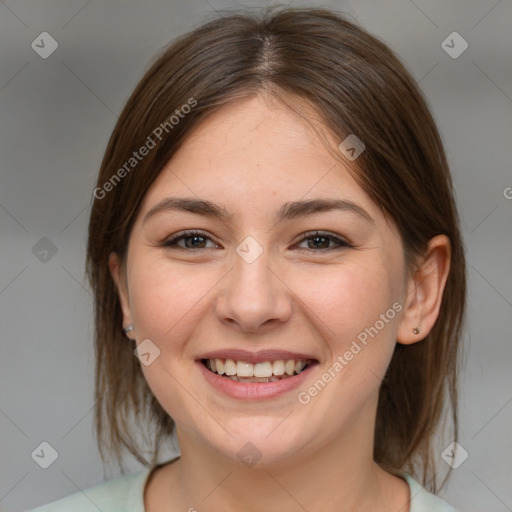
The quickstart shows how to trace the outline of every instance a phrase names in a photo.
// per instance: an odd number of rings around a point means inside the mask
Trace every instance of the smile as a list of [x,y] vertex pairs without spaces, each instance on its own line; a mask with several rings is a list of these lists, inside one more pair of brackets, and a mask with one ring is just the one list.
[[269,350],[255,353],[239,350],[224,350],[201,355],[195,362],[200,373],[210,388],[225,397],[246,401],[277,399],[290,393],[305,385],[305,381],[310,379],[319,366],[319,361],[310,355],[293,353],[286,351]]
[[284,359],[263,361],[254,364],[246,361],[237,361],[232,359],[217,358],[213,359],[201,359],[203,365],[214,374],[230,379],[237,382],[248,382],[263,383],[274,382],[289,378],[298,375],[314,362],[314,360],[308,359]]

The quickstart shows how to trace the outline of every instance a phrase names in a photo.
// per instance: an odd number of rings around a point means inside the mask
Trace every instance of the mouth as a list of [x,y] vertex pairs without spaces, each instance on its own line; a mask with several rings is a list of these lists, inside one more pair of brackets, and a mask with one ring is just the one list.
[[253,363],[243,360],[238,360],[226,358],[204,358],[200,360],[207,370],[216,375],[236,382],[245,383],[267,383],[276,382],[292,378],[297,376],[319,362],[315,359],[271,359]]
[[314,374],[315,369],[321,362],[311,354],[292,352],[285,350],[261,350],[257,352],[235,349],[227,350],[218,350],[202,354],[195,360],[196,365],[207,384],[222,395],[241,400],[266,400],[288,394],[304,384]]
[[222,395],[232,398],[246,401],[274,399],[292,392],[311,378],[320,362],[311,354],[285,350],[264,349],[255,352],[239,349],[224,349],[201,354],[194,360],[202,376],[207,384]]

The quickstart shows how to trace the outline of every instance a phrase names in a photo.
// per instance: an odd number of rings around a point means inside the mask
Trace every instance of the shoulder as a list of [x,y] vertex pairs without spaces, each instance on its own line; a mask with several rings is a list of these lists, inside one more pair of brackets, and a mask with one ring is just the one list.
[[144,501],[143,496],[145,483],[150,473],[150,468],[135,474],[122,476],[108,481],[91,488],[73,494],[53,502],[34,509],[29,512],[98,512],[98,510],[105,512],[144,512]]
[[401,470],[399,474],[406,480],[409,485],[410,491],[410,512],[457,512],[455,508],[439,497],[429,492],[407,473]]

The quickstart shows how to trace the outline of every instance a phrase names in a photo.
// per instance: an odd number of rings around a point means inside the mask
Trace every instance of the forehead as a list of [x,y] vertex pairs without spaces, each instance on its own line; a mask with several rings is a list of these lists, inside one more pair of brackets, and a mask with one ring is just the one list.
[[[191,133],[148,190],[141,209],[142,215],[168,195],[188,197],[192,196],[220,203],[228,208],[233,207],[232,213],[257,212],[272,205],[281,206],[284,202],[317,198],[346,199],[359,203],[364,208],[377,214],[377,207],[355,181],[347,167],[332,155],[321,141],[314,128],[298,114],[279,101],[270,97],[255,97],[237,101],[223,107],[208,117]],[[323,131],[332,147],[336,149],[337,143],[333,136]]]

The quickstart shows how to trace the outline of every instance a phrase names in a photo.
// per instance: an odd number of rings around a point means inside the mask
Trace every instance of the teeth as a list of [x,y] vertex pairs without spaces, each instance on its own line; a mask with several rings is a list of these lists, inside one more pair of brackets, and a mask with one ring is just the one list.
[[228,358],[225,362],[224,367],[224,371],[226,375],[231,376],[236,375],[237,371],[237,367],[236,363],[232,360]]
[[293,360],[287,360],[285,364],[285,372],[289,375],[293,375],[295,371],[295,361]]
[[282,380],[274,376],[262,378],[254,377],[247,378],[235,376],[229,376],[231,377],[226,377],[234,381],[239,382],[254,382],[261,383],[274,382],[280,380]]
[[254,376],[263,378],[266,377],[271,377],[273,373],[273,366],[271,362],[261,362],[263,363],[258,363],[254,365]]
[[273,369],[273,374],[279,376],[284,374],[285,370],[285,364],[283,360],[277,360],[272,363]]
[[[219,375],[223,375],[225,372],[224,368],[224,364],[221,360],[221,359],[216,358],[218,359],[213,360],[215,362],[216,370],[213,371],[216,371]],[[212,360],[208,360],[211,361],[213,361]]]
[[304,368],[306,366],[306,362],[304,361],[296,361],[295,364],[295,373],[300,373]]
[[242,377],[252,377],[254,374],[254,368],[253,364],[245,362],[239,361],[236,364],[236,372],[237,376]]
[[309,362],[305,360],[285,360],[267,361],[254,364],[243,361],[235,361],[231,359],[218,359],[208,359],[205,364],[211,371],[220,375],[225,375],[235,381],[245,381],[249,378],[251,382],[271,382],[297,374],[301,373]]

